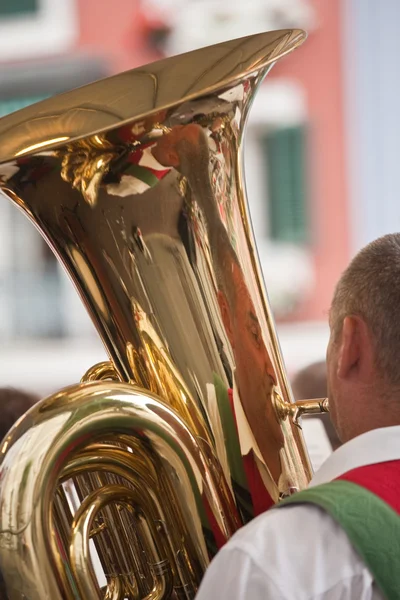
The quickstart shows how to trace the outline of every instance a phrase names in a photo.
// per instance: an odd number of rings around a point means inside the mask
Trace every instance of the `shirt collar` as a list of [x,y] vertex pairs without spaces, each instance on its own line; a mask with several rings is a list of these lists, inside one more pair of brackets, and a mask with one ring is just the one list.
[[337,478],[350,470],[364,466],[394,460],[400,460],[400,426],[390,426],[392,427],[379,428],[365,433],[354,438],[337,449],[323,464],[313,477],[309,485],[311,487],[325,483]]

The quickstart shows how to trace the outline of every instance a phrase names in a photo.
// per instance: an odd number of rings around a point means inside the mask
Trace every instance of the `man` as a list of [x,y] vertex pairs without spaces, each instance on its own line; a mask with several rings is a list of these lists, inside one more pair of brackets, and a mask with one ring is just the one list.
[[0,405],[1,409],[0,430],[0,442],[5,436],[18,419],[36,403],[39,399],[34,395],[19,389],[9,388],[0,388]]
[[[0,430],[0,441],[4,439],[13,425],[26,413],[39,399],[34,395],[18,389],[10,388],[0,388],[0,405],[1,409]],[[7,598],[6,591],[1,571],[0,573],[0,598]]]
[[206,574],[199,591],[198,599],[238,600],[251,599],[296,600],[377,600],[383,598],[400,598],[399,562],[400,558],[400,368],[400,234],[391,234],[377,240],[366,247],[356,256],[342,276],[335,291],[330,313],[330,339],[327,352],[327,375],[331,417],[343,445],[331,455],[312,480],[308,489],[291,498],[289,504],[260,515],[235,535],[219,553]]

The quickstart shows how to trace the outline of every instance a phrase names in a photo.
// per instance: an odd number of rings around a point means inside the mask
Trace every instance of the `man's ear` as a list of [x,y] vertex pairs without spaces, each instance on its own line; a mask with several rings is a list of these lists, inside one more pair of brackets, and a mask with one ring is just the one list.
[[230,308],[226,297],[223,291],[219,290],[217,295],[218,301],[219,306],[222,319],[225,330],[232,348],[234,348],[233,331]]
[[337,371],[339,377],[343,379],[356,375],[366,384],[373,374],[373,350],[369,330],[364,320],[358,316],[346,316],[343,322],[341,337],[339,344],[339,351]]

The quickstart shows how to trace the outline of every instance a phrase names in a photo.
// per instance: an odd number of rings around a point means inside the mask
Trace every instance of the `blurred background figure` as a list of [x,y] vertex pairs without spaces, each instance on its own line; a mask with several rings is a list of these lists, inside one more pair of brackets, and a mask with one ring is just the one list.
[[[19,389],[9,388],[0,388],[0,441],[6,436],[8,432],[18,419],[22,416],[40,399],[33,394],[32,394]],[[0,598],[6,598],[6,592],[1,573],[0,576]]]
[[15,422],[39,400],[37,396],[19,389],[9,388],[0,388],[0,440],[4,438]]
[[[331,422],[329,414],[324,414],[303,418],[301,424],[308,450],[311,463],[315,472],[317,471],[334,450],[339,447],[341,443]],[[291,379],[291,383],[294,399],[298,400],[327,397],[327,373],[325,360],[314,362],[299,370]]]
[[[325,361],[321,361],[312,364],[299,371],[293,379],[292,384],[293,393],[296,400],[316,398],[323,398],[327,397],[327,382],[326,365]],[[331,422],[329,415],[325,413],[312,418],[317,418],[322,421],[333,450],[339,447],[341,443]]]
[[[340,0],[332,3],[313,0],[254,0],[249,4],[219,0],[114,0],[111,11],[108,3],[90,0],[0,0],[0,117],[41,99],[171,54],[267,30],[298,27],[308,30],[308,41],[296,52],[276,65],[257,94],[250,113],[245,144],[245,175],[251,213],[262,267],[287,368],[292,381],[304,367],[323,360],[328,337],[327,314],[335,280],[359,248],[382,234],[399,230],[400,223],[397,153],[400,125],[397,103],[400,75],[396,62],[400,47],[400,39],[395,28],[400,18],[400,3],[394,0],[377,3],[370,0]],[[106,359],[105,352],[72,285],[33,226],[5,198],[0,201],[0,386],[20,386],[22,364],[25,387],[42,396],[78,380],[91,364]],[[296,396],[316,395],[297,391]]]

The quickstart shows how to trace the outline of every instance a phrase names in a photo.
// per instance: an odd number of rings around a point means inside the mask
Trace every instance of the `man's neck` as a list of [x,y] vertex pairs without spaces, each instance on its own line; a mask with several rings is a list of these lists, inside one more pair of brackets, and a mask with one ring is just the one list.
[[341,441],[346,442],[359,436],[370,431],[382,428],[394,426],[400,426],[400,415],[397,416],[397,418],[390,414],[381,413],[374,419],[367,419],[361,423],[357,423],[350,429],[348,433],[342,436]]

